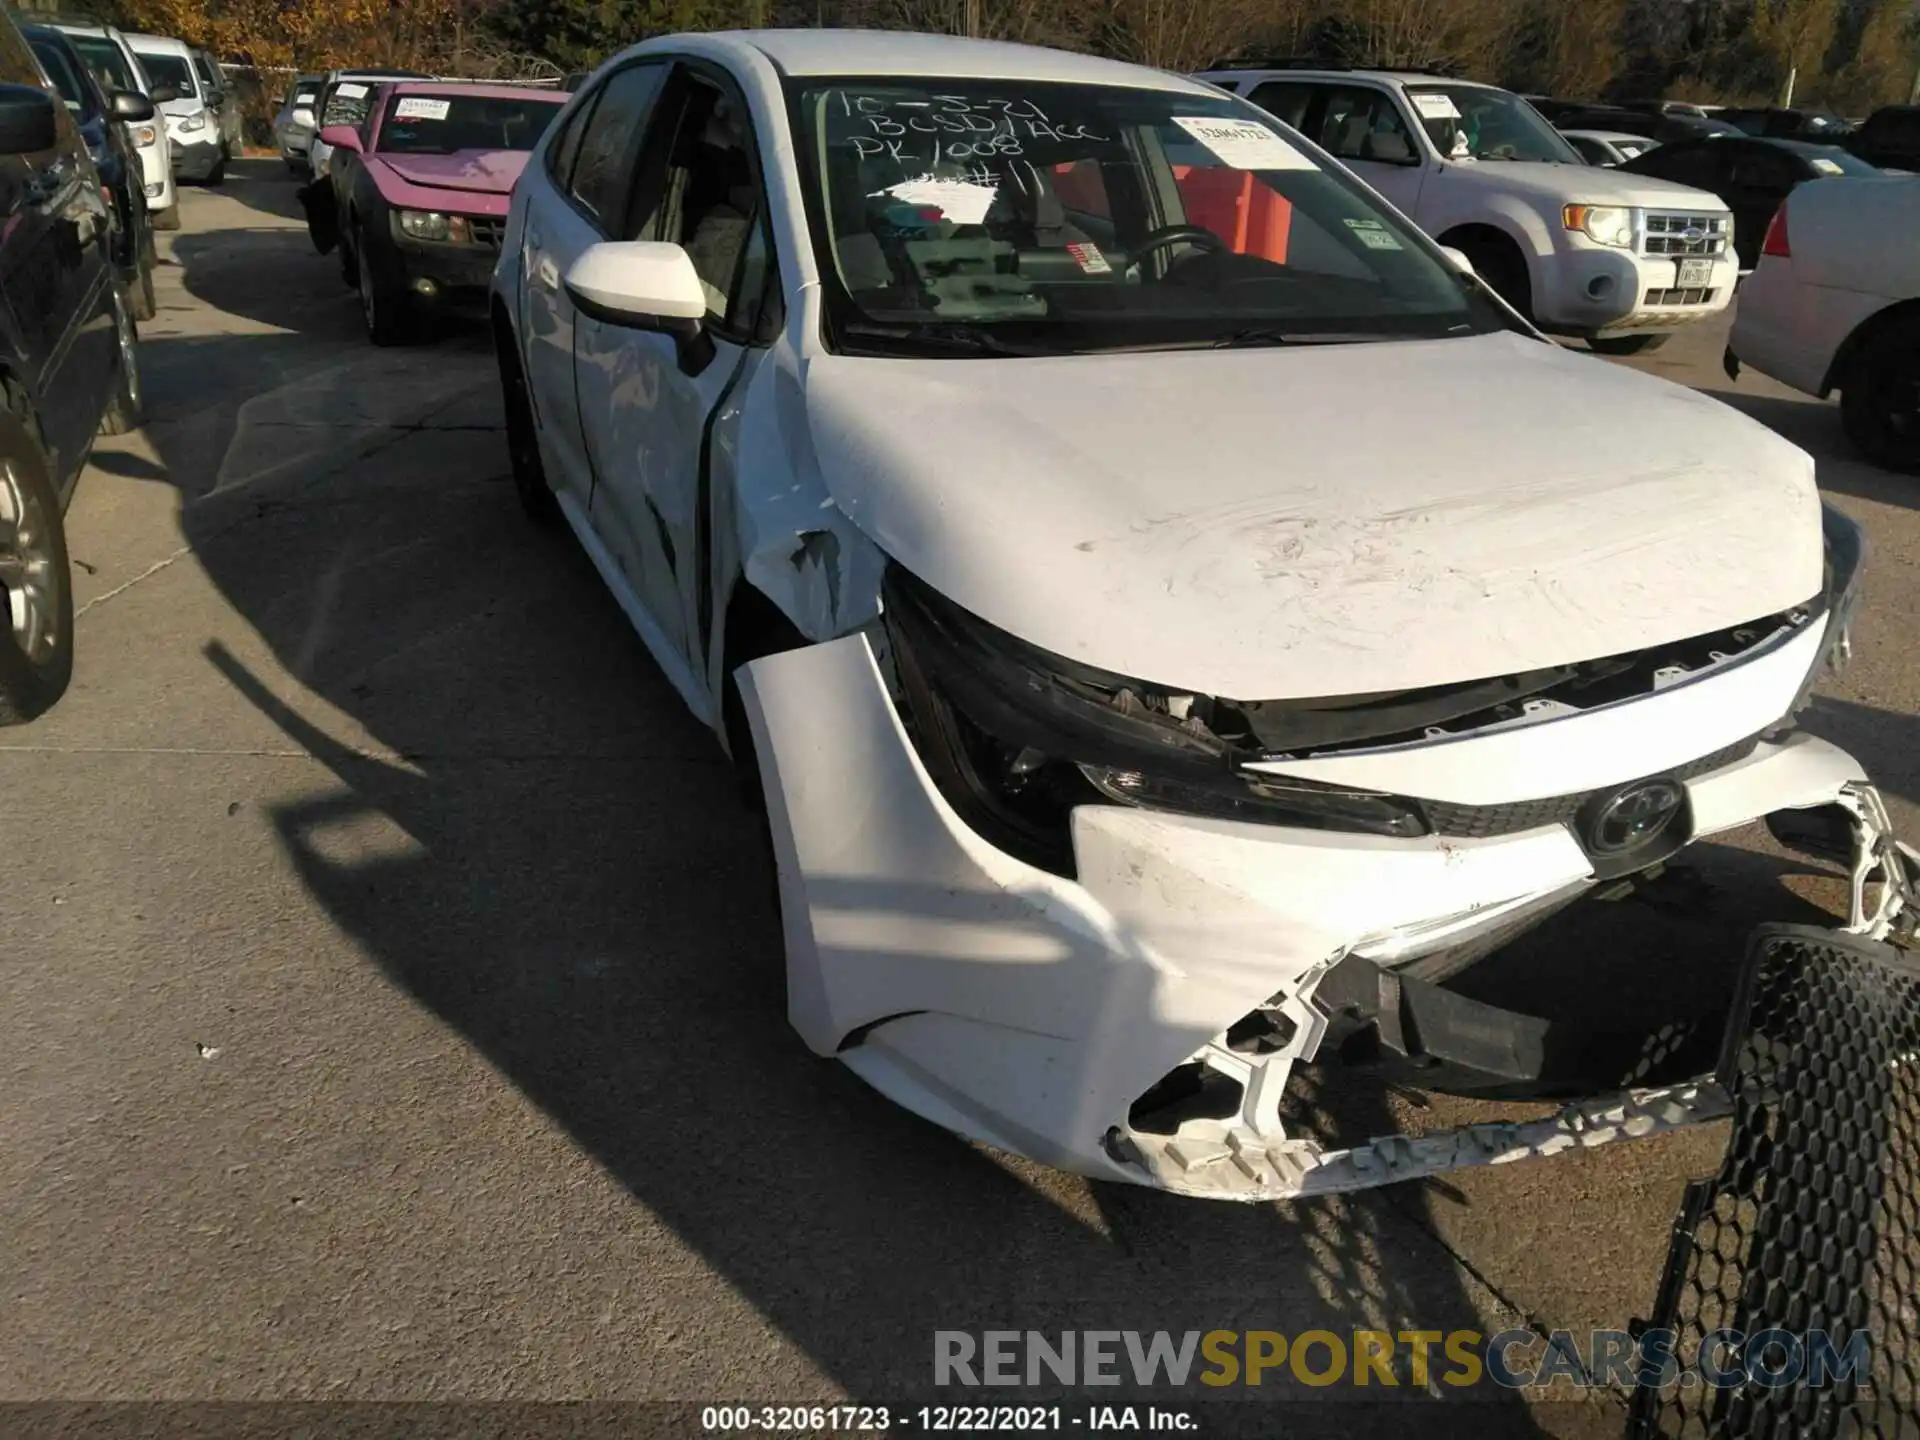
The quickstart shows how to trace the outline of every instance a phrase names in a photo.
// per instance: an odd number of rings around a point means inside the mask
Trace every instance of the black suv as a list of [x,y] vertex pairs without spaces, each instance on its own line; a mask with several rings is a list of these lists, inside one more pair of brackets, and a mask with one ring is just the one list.
[[1920,170],[1920,105],[1890,105],[1874,111],[1844,143],[1856,156],[1880,168],[1908,171]]
[[151,221],[146,205],[143,170],[125,126],[154,120],[153,101],[137,91],[104,92],[94,73],[64,33],[48,26],[27,23],[20,29],[83,134],[102,183],[111,194],[116,231],[113,246],[115,267],[135,320],[151,320],[155,313],[152,273],[156,258]]
[[114,277],[110,211],[84,139],[12,20],[0,15],[0,724],[19,723],[39,715],[65,693],[72,671],[73,607],[63,514],[97,432],[120,433],[139,423],[135,324]]

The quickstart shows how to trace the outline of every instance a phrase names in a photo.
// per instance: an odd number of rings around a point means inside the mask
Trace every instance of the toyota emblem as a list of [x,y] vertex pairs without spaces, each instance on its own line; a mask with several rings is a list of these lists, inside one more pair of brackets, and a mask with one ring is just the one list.
[[1592,811],[1585,828],[1587,847],[1594,855],[1616,855],[1636,848],[1658,837],[1680,812],[1684,798],[1683,788],[1673,780],[1652,780],[1625,787]]

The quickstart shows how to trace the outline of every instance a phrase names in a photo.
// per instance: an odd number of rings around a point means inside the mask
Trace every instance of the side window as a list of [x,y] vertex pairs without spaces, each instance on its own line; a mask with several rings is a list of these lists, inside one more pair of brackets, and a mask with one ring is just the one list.
[[48,83],[33,53],[10,18],[0,17],[0,82],[38,87],[43,87]]
[[666,67],[658,63],[638,63],[607,79],[584,127],[568,189],[577,203],[597,222],[603,231],[612,235],[627,205],[636,142],[661,87]]
[[583,98],[581,103],[571,114],[547,150],[547,167],[549,175],[563,192],[568,189],[583,137],[599,98],[599,91]]
[[706,80],[690,76],[679,87],[678,103],[663,105],[640,156],[627,232],[628,238],[672,241],[685,247],[707,294],[709,323],[740,338],[753,334],[771,267],[764,205],[751,148],[751,120],[742,103]]
[[1271,81],[1259,85],[1248,97],[1252,103],[1297,130],[1303,129],[1306,113],[1313,96],[1313,87],[1305,84]]
[[1419,157],[1403,117],[1387,92],[1368,88],[1339,87],[1328,90],[1319,143],[1336,157],[1347,160],[1407,163]]

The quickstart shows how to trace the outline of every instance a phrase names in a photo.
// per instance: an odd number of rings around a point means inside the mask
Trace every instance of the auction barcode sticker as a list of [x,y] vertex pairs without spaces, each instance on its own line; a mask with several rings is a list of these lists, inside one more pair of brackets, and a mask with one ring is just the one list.
[[408,119],[445,120],[450,112],[450,100],[420,97],[402,97],[396,104],[394,118],[400,120]]

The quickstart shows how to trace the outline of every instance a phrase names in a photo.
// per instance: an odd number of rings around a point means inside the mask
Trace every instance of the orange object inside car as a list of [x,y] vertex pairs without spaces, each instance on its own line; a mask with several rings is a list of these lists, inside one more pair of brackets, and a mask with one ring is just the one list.
[[1218,234],[1237,253],[1255,255],[1279,264],[1286,264],[1291,218],[1291,204],[1252,173],[1227,168],[1174,165],[1173,172],[1189,222]]

